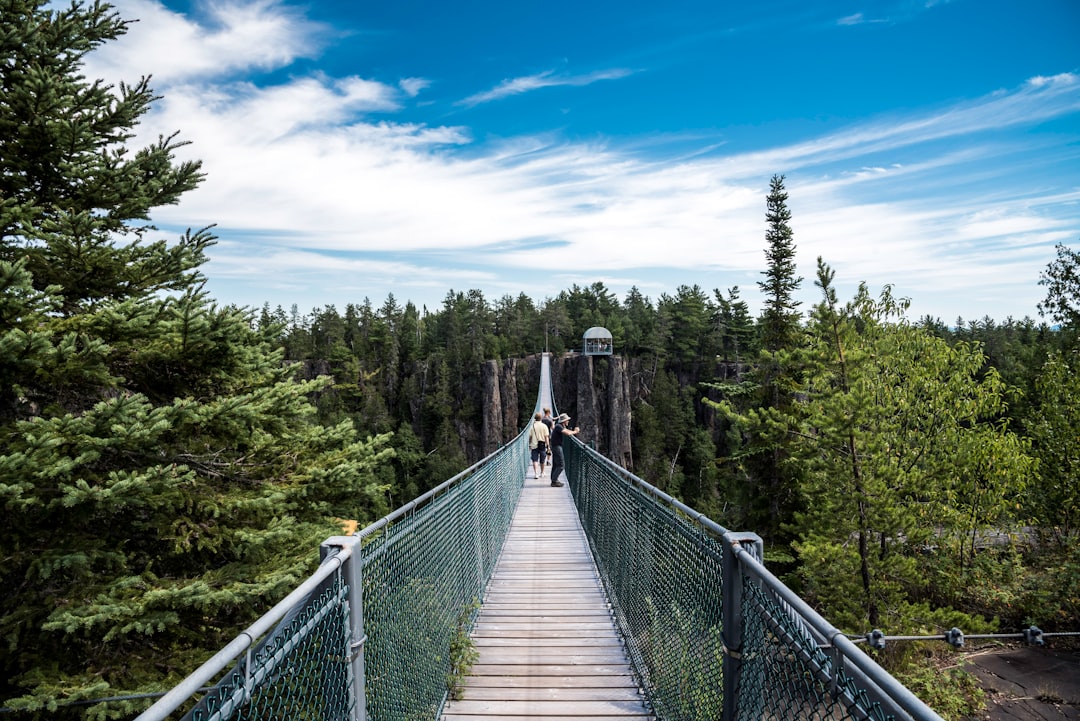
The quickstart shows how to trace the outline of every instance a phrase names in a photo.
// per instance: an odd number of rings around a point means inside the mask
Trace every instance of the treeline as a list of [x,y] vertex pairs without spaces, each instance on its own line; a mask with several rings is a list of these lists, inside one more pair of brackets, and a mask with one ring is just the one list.
[[[399,497],[428,489],[477,458],[465,458],[460,440],[462,427],[479,427],[480,368],[485,360],[523,357],[546,350],[557,354],[580,349],[584,330],[599,325],[612,331],[616,352],[632,360],[637,375],[633,412],[634,467],[638,475],[734,527],[760,531],[771,541],[790,541],[781,528],[787,520],[772,513],[755,513],[749,500],[737,501],[747,470],[736,461],[741,445],[730,437],[734,423],[709,402],[747,391],[766,357],[782,349],[762,350],[767,330],[766,316],[753,316],[738,287],[707,292],[696,286],[683,286],[653,301],[634,287],[621,300],[601,283],[570,288],[538,302],[524,293],[489,302],[480,290],[449,291],[441,307],[419,309],[411,302],[400,303],[392,294],[376,308],[368,298],[339,310],[332,305],[301,313],[295,304],[289,310],[264,304],[255,326],[282,345],[287,360],[302,363],[309,373],[332,375],[334,384],[316,398],[321,420],[328,424],[349,418],[364,432],[399,434],[391,443],[408,457],[437,458],[394,479]],[[1039,398],[1038,381],[1049,358],[1067,351],[1074,343],[1072,331],[1031,319],[951,321],[926,316],[912,323],[899,317],[894,320],[950,347],[966,347],[981,354],[977,377],[998,376],[1006,389],[999,417],[1015,433],[1029,437],[1028,423]],[[796,349],[809,329],[801,316],[794,324],[800,337],[787,350]],[[528,394],[523,401],[530,411],[533,398]]]

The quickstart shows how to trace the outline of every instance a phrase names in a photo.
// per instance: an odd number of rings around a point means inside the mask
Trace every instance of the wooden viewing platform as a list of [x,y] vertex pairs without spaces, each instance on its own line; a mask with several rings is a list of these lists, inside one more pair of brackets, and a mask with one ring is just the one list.
[[546,721],[587,718],[591,721],[635,721],[653,718],[643,702],[616,629],[568,488],[551,487],[549,478],[532,479],[530,469],[503,550],[488,589],[472,635],[479,657],[464,685],[462,698],[445,704],[443,721],[473,721],[542,719]]

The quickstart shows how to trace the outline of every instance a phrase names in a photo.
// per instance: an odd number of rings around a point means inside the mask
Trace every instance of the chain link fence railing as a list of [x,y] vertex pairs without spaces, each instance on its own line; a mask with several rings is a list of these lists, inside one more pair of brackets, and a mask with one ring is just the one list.
[[792,719],[821,721],[847,719],[942,721],[937,715],[779,581],[763,566],[761,539],[754,534],[730,532],[573,439],[564,446],[569,484],[632,664],[658,721]]
[[452,647],[469,633],[478,603],[491,576],[518,501],[528,460],[527,436],[523,431],[511,442],[477,464],[354,535],[329,538],[322,546],[323,561],[313,576],[143,714],[136,721],[184,717],[185,721],[225,721],[233,719],[336,721],[415,721],[436,719],[446,699],[454,660]]

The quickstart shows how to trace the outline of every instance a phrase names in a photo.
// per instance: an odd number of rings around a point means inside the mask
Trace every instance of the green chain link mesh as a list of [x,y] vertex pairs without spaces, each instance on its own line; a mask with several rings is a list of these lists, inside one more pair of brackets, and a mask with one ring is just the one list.
[[564,445],[571,490],[630,657],[658,720],[720,719],[723,711],[721,569],[721,554],[719,544],[613,472],[602,459],[576,442]]
[[[365,699],[367,718],[373,721],[429,721],[436,719],[447,695],[452,642],[470,630],[480,598],[492,574],[521,491],[528,454],[527,436],[523,433],[479,465],[447,483],[429,497],[422,497],[367,529],[359,557],[363,582]],[[191,721],[226,721],[230,719],[348,721],[353,711],[348,589],[339,570],[288,615],[249,653],[250,663],[242,659],[184,718]]]
[[350,718],[349,631],[347,588],[337,573],[309,596],[308,600],[279,623],[276,628],[250,652],[250,669],[243,660],[184,717],[193,721],[222,721],[226,719],[257,719],[271,721],[291,719],[309,719],[344,720]]
[[445,700],[451,665],[451,641],[470,630],[480,597],[492,573],[509,526],[523,484],[528,448],[524,433],[466,478],[414,511],[407,514],[366,543],[363,550],[364,622],[368,637],[364,652],[368,719],[375,721],[416,721],[436,718]]
[[[721,719],[724,711],[723,554],[721,539],[685,513],[663,503],[632,481],[629,475],[580,443],[572,442],[564,445],[571,490],[632,664],[659,721]],[[733,718],[746,721],[773,718],[814,720],[865,719],[883,721],[894,718],[826,652],[825,645],[789,605],[747,574],[737,581],[743,586],[741,666]]]

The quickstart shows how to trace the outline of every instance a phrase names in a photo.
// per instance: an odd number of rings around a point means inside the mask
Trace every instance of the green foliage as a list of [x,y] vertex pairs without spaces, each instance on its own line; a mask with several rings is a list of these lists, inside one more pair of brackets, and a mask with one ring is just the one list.
[[479,654],[471,637],[470,633],[475,616],[480,607],[479,602],[475,599],[463,608],[457,619],[455,632],[450,640],[449,651],[450,669],[447,676],[447,687],[450,699],[460,699],[464,689],[463,683],[470,673],[472,667],[479,658]]
[[651,692],[659,705],[664,718],[687,719],[721,718],[723,707],[722,680],[723,648],[720,624],[709,625],[693,610],[672,602],[661,612],[652,598],[646,598],[647,627],[640,640],[643,647],[642,653],[651,660],[650,668],[653,672],[650,676]]
[[1074,354],[1055,353],[1046,361],[1035,381],[1036,396],[1032,410],[1025,423],[1032,441],[1034,454],[1038,458],[1041,479],[1026,500],[1030,516],[1036,519],[1043,535],[1063,548],[1075,545],[1080,534],[1080,405],[1075,401],[1080,395],[1080,378]]
[[766,298],[761,320],[762,347],[769,351],[788,349],[797,344],[799,317],[797,309],[800,303],[793,298],[803,280],[796,273],[794,234],[790,226],[791,213],[787,206],[787,194],[784,184],[784,175],[774,175],[770,182],[770,191],[767,197],[766,270],[762,272],[766,279],[758,283],[759,288]]
[[807,589],[844,622],[885,623],[926,573],[924,547],[943,548],[959,578],[975,556],[978,532],[1008,524],[1032,466],[1024,444],[998,421],[1004,409],[1002,384],[993,372],[979,378],[984,359],[976,347],[952,346],[902,322],[885,323],[902,309],[886,290],[876,302],[862,288],[853,302],[841,308],[832,289],[832,272],[819,260],[818,282],[825,299],[814,309],[805,361],[804,401],[785,414],[772,414],[772,421],[787,428],[793,457],[806,471],[802,492],[805,510],[797,515],[801,576]]
[[756,344],[756,330],[746,302],[741,300],[738,287],[729,288],[726,298],[719,290],[713,290],[717,305],[716,320],[719,336],[720,354],[724,361],[735,362],[737,370],[740,364],[752,358]]
[[914,642],[906,645],[894,659],[885,663],[886,668],[906,687],[947,721],[955,721],[978,717],[983,713],[985,706],[985,695],[976,677],[964,669],[964,660],[957,652],[939,642],[933,644]]
[[718,333],[713,318],[715,311],[707,295],[697,286],[689,287],[684,285],[679,287],[675,296],[662,295],[658,303],[657,311],[666,354],[674,360],[687,363],[702,359],[715,357],[719,351]]
[[[150,240],[149,212],[198,185],[199,163],[174,163],[174,136],[131,153],[126,144],[154,97],[146,80],[114,90],[79,75],[84,54],[123,33],[126,26],[106,5],[74,5],[64,11],[17,0],[0,12],[0,74],[5,89],[0,118],[0,496],[5,518],[0,535],[0,700],[13,709],[113,719],[148,705],[145,700],[72,707],[69,702],[167,689],[293,588],[315,567],[317,543],[336,530],[333,517],[367,519],[387,510],[377,470],[389,457],[385,435],[364,439],[349,421],[320,426],[310,398],[327,389],[327,378],[298,382],[275,345],[282,327],[271,318],[257,331],[247,310],[217,307],[201,290],[199,268],[215,238],[207,231],[185,233],[178,241]],[[328,326],[323,344],[341,336]]]

